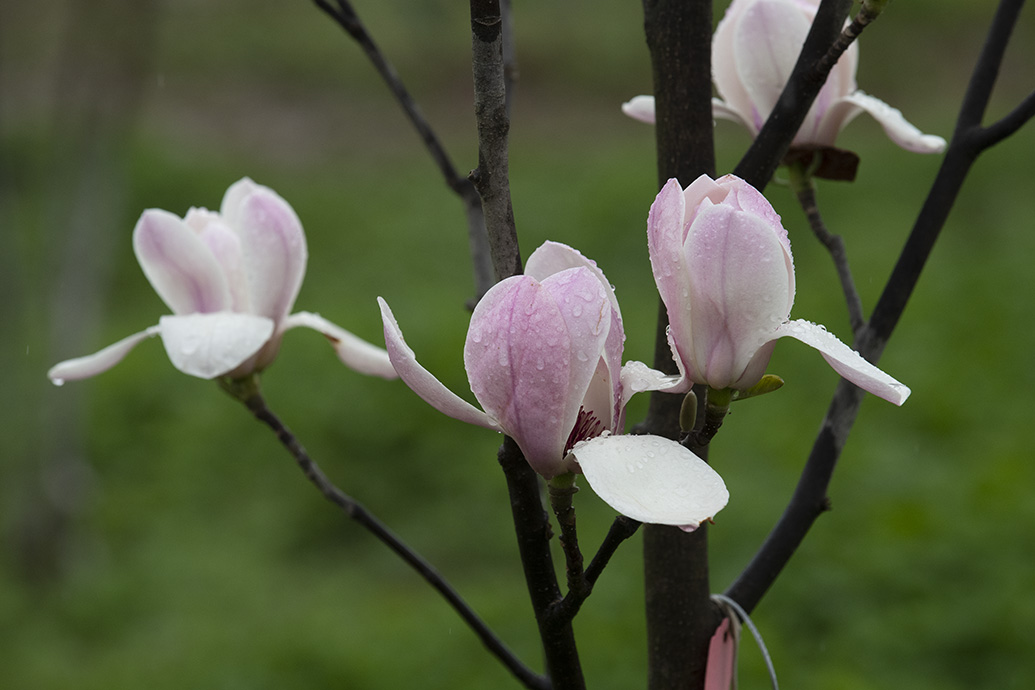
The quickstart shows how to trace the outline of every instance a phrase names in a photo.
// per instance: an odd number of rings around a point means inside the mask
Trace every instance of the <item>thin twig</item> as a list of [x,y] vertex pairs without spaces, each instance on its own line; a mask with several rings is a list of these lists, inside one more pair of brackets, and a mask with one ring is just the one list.
[[529,690],[547,690],[549,685],[544,678],[531,670],[516,657],[433,566],[405,543],[360,503],[334,485],[311,458],[297,438],[267,406],[258,388],[257,376],[250,379],[234,381],[221,380],[221,385],[229,394],[242,402],[255,417],[269,427],[292,456],[306,477],[328,501],[339,507],[348,517],[362,526],[396,554],[442,596],[472,630],[490,652]]
[[348,0],[335,0],[337,7],[332,6],[330,0],[313,0],[316,5],[339,24],[361,47],[394,96],[415,129],[441,173],[448,187],[459,196],[464,206],[476,289],[476,302],[494,283],[491,260],[480,198],[471,181],[466,177],[460,175],[438,137],[410,94],[395,69],[380,49]]
[[601,574],[620,545],[636,533],[641,523],[628,517],[619,515],[615,519],[609,531],[589,565],[585,570],[584,577],[584,586],[577,592],[570,589],[561,602],[556,606],[555,613],[559,618],[570,620],[574,618],[584,602],[592,592],[594,586]]
[[[1011,33],[1024,0],[1002,0],[989,29],[983,50],[975,66],[959,115],[955,131],[935,180],[896,265],[868,322],[856,343],[858,351],[871,362],[877,361],[900,318],[971,166],[981,152],[1003,138],[987,136],[989,131],[997,131],[1004,119],[984,129],[980,124]],[[819,515],[829,507],[826,492],[841,451],[857,415],[864,392],[842,379],[838,386],[793,496],[781,518],[746,568],[725,593],[750,613],[778,576]],[[1014,131],[1035,115],[1035,106],[1028,106],[1027,117],[1011,112],[1009,128]]]
[[792,187],[814,234],[828,251],[836,269],[845,299],[852,331],[855,338],[859,337],[865,324],[861,299],[855,285],[847,255],[846,248],[842,237],[828,231],[818,209],[815,186],[811,176],[803,167],[801,163],[794,163],[788,166]]
[[576,515],[573,499],[579,489],[575,484],[575,474],[566,474],[548,481],[548,493],[551,505],[560,527],[560,542],[566,561],[566,573],[568,592],[584,598],[588,595],[588,586],[585,578],[583,557],[578,542]]

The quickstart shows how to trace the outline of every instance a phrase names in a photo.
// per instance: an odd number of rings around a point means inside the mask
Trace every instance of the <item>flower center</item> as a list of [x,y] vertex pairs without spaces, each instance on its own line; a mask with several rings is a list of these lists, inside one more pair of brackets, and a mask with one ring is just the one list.
[[574,446],[578,442],[599,436],[604,430],[604,423],[592,413],[586,411],[584,407],[580,407],[575,424],[570,434],[564,449],[565,456]]

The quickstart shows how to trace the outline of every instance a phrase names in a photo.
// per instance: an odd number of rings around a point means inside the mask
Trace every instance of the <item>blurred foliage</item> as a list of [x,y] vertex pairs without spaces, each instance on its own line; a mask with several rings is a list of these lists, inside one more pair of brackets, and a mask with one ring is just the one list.
[[[467,390],[461,359],[471,287],[461,209],[358,49],[312,3],[232,0],[137,3],[98,0],[80,3],[0,3],[0,414],[4,420],[1,473],[0,686],[7,688],[462,688],[517,687],[446,606],[393,556],[319,498],[268,432],[213,385],[174,372],[157,342],[146,343],[103,377],[53,390],[43,374],[58,359],[90,352],[155,322],[164,309],[133,260],[129,233],[141,208],[217,207],[224,189],[244,174],[272,187],[292,203],[307,229],[312,258],[297,308],[316,311],[375,342],[381,337],[375,295],[387,298],[423,364],[458,392]],[[1033,127],[981,158],[881,365],[915,391],[902,410],[868,398],[831,489],[834,511],[822,518],[756,613],[785,686],[801,688],[1029,688],[1035,684],[1027,637],[1035,624],[1035,500],[1029,436],[1035,383],[1032,365]],[[525,255],[548,238],[570,243],[598,261],[618,290],[628,331],[627,359],[650,359],[656,306],[644,239],[644,220],[656,188],[652,130],[620,116],[618,103],[651,87],[638,3],[516,2],[519,74],[512,131],[513,200]],[[440,568],[523,658],[538,665],[537,641],[507,515],[505,488],[494,459],[498,436],[442,417],[400,384],[364,378],[340,366],[320,337],[292,331],[263,382],[268,400],[330,474]],[[770,368],[789,382],[779,394],[736,405],[712,451],[733,497],[712,531],[713,589],[722,590],[755,550],[788,499],[836,379],[813,351],[790,342],[779,345]],[[926,0],[894,4],[863,37],[860,86],[904,111],[920,129],[948,136],[991,3]],[[838,143],[863,155],[858,182],[821,184],[818,197],[829,226],[845,237],[865,304],[872,307],[940,161],[902,152],[861,116]],[[387,1],[355,4],[463,170],[476,165],[464,3]],[[643,687],[645,664],[639,539],[622,547],[576,622],[589,685],[594,689]],[[767,189],[791,233],[799,278],[794,316],[820,321],[844,337],[848,329],[834,271],[783,186]],[[1024,13],[988,117],[1002,115],[1031,89],[1035,23]],[[592,550],[610,524],[611,512],[587,490],[577,499],[584,548]],[[742,131],[718,124],[720,173],[732,167],[749,141]],[[758,654],[744,643],[742,686],[766,683]],[[628,419],[641,418],[645,401],[636,400]]]

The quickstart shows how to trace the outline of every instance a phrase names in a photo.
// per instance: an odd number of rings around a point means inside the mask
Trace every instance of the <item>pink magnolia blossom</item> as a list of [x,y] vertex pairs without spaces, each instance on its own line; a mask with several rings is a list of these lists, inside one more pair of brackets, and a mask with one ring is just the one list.
[[456,419],[507,434],[514,439],[532,468],[547,480],[571,472],[582,472],[598,495],[622,513],[639,520],[693,528],[723,507],[729,497],[721,478],[693,453],[671,440],[650,436],[622,436],[625,404],[635,391],[663,389],[676,381],[639,363],[620,364],[625,336],[618,304],[611,286],[596,264],[565,244],[547,242],[529,257],[525,274],[502,280],[487,292],[473,312],[464,350],[464,362],[472,391],[482,410],[456,395],[417,362],[385,300],[380,299],[388,355],[403,381],[434,408]]
[[218,213],[202,208],[191,208],[183,219],[164,210],[150,209],[142,214],[133,232],[133,246],[143,272],[173,314],[160,317],[158,324],[128,337],[92,355],[60,362],[47,373],[55,384],[94,376],[114,366],[136,345],[149,337],[160,336],[172,364],[183,373],[206,379],[227,376],[238,379],[263,369],[275,359],[284,331],[299,326],[311,327],[329,338],[342,362],[362,373],[395,379],[396,375],[386,352],[313,313],[301,312],[289,315],[305,274],[308,251],[302,225],[291,207],[273,191],[244,178],[228,188]]
[[[721,98],[713,98],[713,116],[742,123],[753,135],[757,134],[775,105],[790,76],[817,10],[819,0],[733,0],[716,29],[712,44],[713,81]],[[924,134],[903,118],[900,111],[859,90],[856,83],[859,44],[853,42],[832,69],[792,143],[792,147],[833,146],[840,131],[861,112],[867,112],[880,124],[891,140],[904,149],[919,153],[939,153],[946,147],[944,138]],[[654,99],[650,96],[638,96],[623,105],[623,111],[633,118],[653,124],[655,118]]]
[[790,336],[818,350],[837,373],[861,388],[899,405],[909,396],[909,389],[861,357],[822,326],[802,320],[788,320],[795,294],[794,268],[787,233],[769,202],[748,183],[730,174],[715,181],[703,174],[684,191],[674,178],[662,188],[651,208],[648,220],[648,243],[654,277],[670,318],[669,342],[684,378],[684,387],[700,382],[716,389],[748,389],[761,379],[778,338]]

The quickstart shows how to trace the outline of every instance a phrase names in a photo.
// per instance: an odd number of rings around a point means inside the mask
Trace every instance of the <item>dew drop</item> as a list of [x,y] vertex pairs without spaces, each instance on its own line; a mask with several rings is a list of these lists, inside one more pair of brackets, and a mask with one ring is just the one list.
[[52,379],[52,383],[56,386],[63,386],[65,382],[65,380],[60,378],[54,378],[56,379]]

